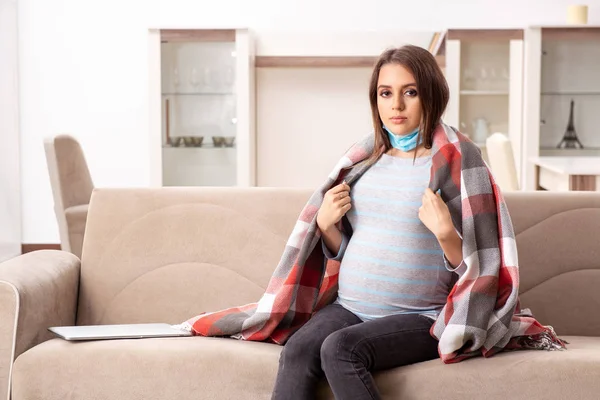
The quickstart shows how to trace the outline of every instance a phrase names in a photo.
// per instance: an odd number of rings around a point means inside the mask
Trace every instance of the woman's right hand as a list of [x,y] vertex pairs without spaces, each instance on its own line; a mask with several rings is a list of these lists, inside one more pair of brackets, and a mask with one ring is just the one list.
[[323,202],[317,214],[317,224],[320,230],[324,232],[329,230],[336,225],[351,207],[350,187],[345,181],[340,184],[328,190],[325,195]]

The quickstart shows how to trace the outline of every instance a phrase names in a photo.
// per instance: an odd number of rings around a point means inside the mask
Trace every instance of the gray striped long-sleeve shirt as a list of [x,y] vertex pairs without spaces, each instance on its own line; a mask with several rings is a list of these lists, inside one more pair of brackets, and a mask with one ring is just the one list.
[[350,239],[345,234],[338,255],[332,254],[323,243],[323,249],[327,257],[341,260],[338,296],[337,302],[363,320],[371,319],[399,313],[418,313],[436,317],[444,305],[449,292],[452,275],[451,269],[436,238],[418,218],[418,212],[423,194],[429,182],[432,157],[410,158],[399,158],[385,154],[354,183],[351,189],[352,207],[346,215],[354,229]]

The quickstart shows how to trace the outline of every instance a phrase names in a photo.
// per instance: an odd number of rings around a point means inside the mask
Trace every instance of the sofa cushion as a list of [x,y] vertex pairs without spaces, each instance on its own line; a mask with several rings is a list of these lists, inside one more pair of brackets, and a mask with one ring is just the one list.
[[[52,400],[65,399],[179,399],[270,399],[282,347],[268,343],[245,342],[229,339],[195,337],[183,338],[95,341],[74,343],[56,339],[41,344],[21,355],[15,363],[13,379],[13,400],[38,399]],[[568,351],[523,351],[499,354],[489,359],[478,358],[448,365],[434,360],[375,374],[384,399],[435,399],[460,400],[478,398],[484,392],[486,400],[501,399],[530,399],[534,398],[555,399],[575,398],[579,400],[597,398],[600,388],[600,338],[584,337],[565,337],[570,343]],[[317,396],[322,399],[333,399],[324,381]]]
[[101,399],[142,399],[146,400],[157,399],[224,399],[228,398],[269,399],[277,369],[280,346],[272,344],[253,342],[243,342],[231,339],[193,337],[189,338],[165,338],[71,342],[55,339],[42,343],[25,353],[15,361],[13,376],[13,400],[38,399],[50,400]]

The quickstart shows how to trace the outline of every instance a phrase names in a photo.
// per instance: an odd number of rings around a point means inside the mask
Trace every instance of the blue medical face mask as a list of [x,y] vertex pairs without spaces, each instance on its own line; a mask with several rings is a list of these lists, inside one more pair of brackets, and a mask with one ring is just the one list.
[[418,144],[417,142],[418,138],[419,128],[415,129],[412,133],[402,136],[396,135],[389,130],[384,124],[383,127],[388,134],[389,139],[392,146],[397,149],[407,152],[412,150],[416,148]]

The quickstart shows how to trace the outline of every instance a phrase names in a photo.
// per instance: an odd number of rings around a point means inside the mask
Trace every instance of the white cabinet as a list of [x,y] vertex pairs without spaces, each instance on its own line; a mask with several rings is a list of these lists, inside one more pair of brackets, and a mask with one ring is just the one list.
[[464,30],[460,29],[449,29],[445,34],[446,76],[450,91],[450,99],[444,118],[445,122],[459,129],[480,146],[485,157],[485,139],[492,133],[501,132],[509,136],[513,145],[518,170],[521,161],[519,157],[522,127],[523,43],[523,31],[518,29],[487,30],[483,29]]
[[[567,26],[563,27],[529,27],[525,33],[525,117],[523,143],[523,157],[525,161],[523,174],[524,190],[535,190],[535,168],[531,160],[539,156],[558,156],[563,157],[596,156],[600,155],[600,136],[597,131],[600,123],[600,27],[586,26]],[[572,103],[573,105],[573,130],[568,129]],[[575,136],[577,140],[562,140]]]
[[225,30],[213,30],[193,29],[185,30],[158,29],[150,31],[149,53],[150,77],[150,143],[152,183],[159,186],[255,186],[255,115],[254,44],[250,33],[247,29]]

